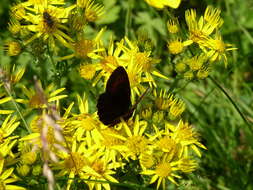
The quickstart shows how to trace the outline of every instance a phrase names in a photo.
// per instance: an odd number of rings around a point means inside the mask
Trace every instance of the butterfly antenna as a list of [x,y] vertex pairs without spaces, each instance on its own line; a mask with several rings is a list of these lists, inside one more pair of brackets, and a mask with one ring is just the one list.
[[131,109],[131,112],[133,112],[136,108],[139,103],[147,93],[149,91],[150,87],[149,85],[148,87],[145,91],[139,98],[136,103],[135,103]]

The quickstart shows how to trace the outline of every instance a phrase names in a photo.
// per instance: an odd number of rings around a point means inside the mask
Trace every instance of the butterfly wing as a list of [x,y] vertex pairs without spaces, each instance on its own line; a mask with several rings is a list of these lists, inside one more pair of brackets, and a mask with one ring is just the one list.
[[104,123],[106,125],[112,125],[118,123],[120,117],[126,115],[129,110],[131,103],[130,96],[131,94],[130,85],[129,81],[128,76],[124,68],[120,66],[116,69],[113,72],[107,82],[106,88],[106,92],[100,95],[98,101],[97,106],[98,110],[98,114],[100,121]]

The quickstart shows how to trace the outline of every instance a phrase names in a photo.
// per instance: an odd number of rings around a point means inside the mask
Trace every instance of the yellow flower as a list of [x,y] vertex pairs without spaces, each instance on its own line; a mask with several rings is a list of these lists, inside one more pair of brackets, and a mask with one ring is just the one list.
[[188,71],[183,74],[184,78],[189,79],[187,80],[192,80],[194,77],[194,73],[192,71]]
[[[188,147],[190,147],[200,158],[201,156],[201,154],[198,148],[199,147],[205,149],[207,148],[202,144],[199,141],[199,135],[190,124],[186,122],[184,123],[181,119],[176,127],[170,124],[166,124],[166,128],[171,130],[174,132],[171,134],[171,138],[173,139],[182,146],[182,151],[181,155],[188,155]],[[179,157],[181,157],[180,155]]]
[[11,42],[7,42],[4,47],[4,49],[7,53],[9,56],[16,56],[20,54],[21,50],[21,46],[18,42],[12,41]]
[[180,28],[179,27],[179,23],[177,18],[173,19],[171,19],[167,21],[167,28],[168,30],[171,34],[175,34],[179,32]]
[[210,72],[210,68],[208,67],[204,67],[202,68],[198,71],[196,75],[198,77],[196,78],[202,79],[206,78],[206,76],[207,78]]
[[145,0],[148,4],[156,8],[157,8],[161,9],[166,7],[167,6],[168,6],[175,9],[178,8],[181,2],[181,0]]
[[136,160],[141,154],[146,152],[149,148],[149,140],[145,137],[144,133],[146,129],[147,125],[147,122],[145,121],[141,121],[139,120],[139,116],[137,115],[132,125],[128,125],[127,123],[123,122],[119,124],[118,125],[123,127],[124,131],[123,130],[121,134],[115,135],[116,138],[118,138],[124,142],[123,146],[121,146],[122,151],[119,151],[123,154],[124,158],[128,159],[128,157],[129,157],[134,160]]
[[24,153],[21,155],[20,161],[21,163],[31,165],[36,161],[37,157],[37,156],[36,152],[32,151]]
[[[31,42],[35,39],[37,38],[41,38],[45,41],[47,40],[50,46],[55,47],[55,39],[56,39],[60,42],[66,47],[70,47],[70,42],[74,41],[66,34],[61,30],[63,29],[67,31],[68,31],[68,29],[64,24],[64,23],[70,12],[74,7],[75,9],[75,5],[67,8],[56,7],[52,5],[48,5],[48,4],[44,2],[42,3],[37,3],[33,4],[34,8],[29,7],[30,13],[24,16],[23,17],[26,22],[28,22],[23,26],[25,27],[32,32],[35,33],[30,39],[26,40],[24,44],[26,45]],[[28,3],[27,7],[28,9],[28,5],[33,5]]]
[[139,159],[140,161],[140,165],[141,165],[143,169],[147,169],[152,168],[155,164],[156,160],[151,152],[150,154],[148,153],[144,153],[142,154],[141,154]]
[[85,17],[88,22],[94,22],[101,17],[104,13],[104,6],[100,4],[95,4],[95,1],[93,0],[88,0],[86,4],[85,11]]
[[82,176],[85,172],[84,170],[84,166],[88,164],[89,162],[87,158],[94,152],[85,148],[85,144],[83,143],[77,144],[76,140],[74,137],[71,142],[71,149],[69,153],[62,151],[63,152],[58,152],[57,155],[61,160],[57,163],[54,165],[54,169],[59,170],[61,171],[56,175],[61,176],[63,176],[68,175],[67,186],[66,190],[69,190],[71,185],[73,182],[73,177],[74,179],[76,175]]
[[73,11],[70,15],[69,17],[70,29],[70,30],[78,32],[83,30],[87,23],[85,19],[82,17],[84,17],[82,12],[77,11]]
[[[0,86],[5,85],[5,83],[10,83],[11,88],[12,86],[13,85],[19,82],[24,74],[25,70],[25,67],[16,67],[15,63],[11,68],[3,69],[5,70],[0,71],[1,76],[0,77],[2,79],[0,83]],[[0,105],[2,103],[4,103],[4,101],[0,101]],[[7,98],[11,100],[11,97],[9,97]]]
[[186,106],[185,105],[185,104],[181,99],[175,98],[172,103],[170,108],[169,112],[171,119],[174,119],[181,115],[184,111]]
[[205,50],[207,58],[208,56],[211,62],[213,62],[223,60],[226,67],[227,65],[227,52],[230,51],[238,49],[234,47],[231,46],[233,46],[232,44],[228,44],[224,43],[224,42],[220,33],[216,32],[214,39],[210,38],[204,43],[200,44],[207,48],[207,50]]
[[199,54],[201,55],[197,55],[187,61],[187,63],[190,68],[190,70],[195,71],[199,70],[203,67],[204,63],[208,60],[208,57],[204,54]]
[[73,117],[70,117],[67,121],[67,125],[69,125],[73,128],[71,129],[75,129],[74,135],[77,139],[77,141],[81,141],[84,137],[85,138],[88,145],[91,145],[95,138],[96,139],[100,137],[98,137],[99,133],[98,130],[100,122],[98,121],[97,116],[94,112],[94,114],[89,114],[89,109],[88,100],[84,93],[84,95],[82,99],[79,95],[77,97],[79,110],[80,114],[73,114]]
[[[0,105],[5,103],[8,102],[12,101],[12,97],[1,97],[0,100]],[[6,110],[6,106],[5,109],[0,109],[0,114],[10,114],[16,111],[13,110],[7,109]],[[3,85],[1,84],[0,84],[1,86]]]
[[95,65],[91,64],[85,64],[81,65],[79,70],[80,76],[84,78],[84,79],[91,80],[94,76],[96,72],[96,70]]
[[164,122],[164,112],[162,111],[158,111],[154,112],[154,113],[152,117],[152,121],[153,123],[157,123]]
[[[56,90],[53,90],[55,87],[53,83],[52,83],[48,86],[47,86],[44,92],[46,97],[43,97],[39,93],[32,89],[27,89],[26,86],[22,86],[23,95],[24,94],[29,98],[27,99],[20,99],[19,102],[24,104],[28,104],[30,108],[41,108],[46,107],[46,102],[44,101],[47,101],[48,103],[56,101],[58,102],[59,100],[64,98],[68,96],[66,95],[57,95],[60,93],[65,90],[65,88],[61,88]],[[44,98],[46,98],[46,100],[44,100]]]
[[[116,167],[115,163],[113,164],[104,157],[103,154],[98,151],[95,154],[88,156],[89,164],[85,166],[84,167],[85,174],[80,178],[85,179],[86,179],[86,183],[89,187],[90,190],[97,189],[101,189],[110,190],[110,184],[105,181],[107,181],[115,183],[119,183],[118,182],[112,175],[116,173],[116,172],[112,170],[115,169],[121,166],[119,163]],[[104,181],[104,183],[98,182],[95,181]]]
[[[28,143],[40,148],[46,143],[49,150],[50,151],[54,151],[60,149],[61,149],[64,140],[63,139],[61,135],[62,134],[64,134],[65,140],[68,141],[72,141],[73,135],[73,131],[74,129],[68,126],[67,125],[67,118],[71,109],[73,105],[73,103],[71,103],[66,110],[62,117],[59,116],[61,115],[57,112],[53,113],[55,117],[59,117],[57,120],[50,115],[48,115],[44,110],[42,114],[43,115],[35,115],[30,123],[30,126],[32,133],[21,138],[20,141],[24,141],[24,143],[20,144],[20,147],[22,154],[26,153],[31,151],[29,147],[28,148],[26,144]],[[29,161],[35,160],[36,156],[32,153],[34,157],[29,159],[31,160]]]
[[84,8],[85,8],[89,0],[77,0],[76,3],[77,7]]
[[210,36],[213,32],[216,29],[220,28],[223,22],[223,21],[220,17],[220,12],[222,12],[218,9],[214,9],[213,7],[209,6],[208,6],[205,11],[205,12],[204,16],[201,16],[198,21],[196,17],[196,10],[192,9],[185,12],[185,18],[187,25],[189,29],[190,36],[189,37],[193,42],[198,43],[201,41],[202,43],[206,41],[208,36]]
[[159,163],[158,162],[153,170],[150,169],[142,171],[141,174],[146,175],[148,175],[152,176],[151,181],[150,179],[150,184],[155,183],[157,180],[157,185],[156,189],[158,190],[161,184],[162,184],[163,189],[167,189],[165,187],[165,183],[167,179],[174,183],[174,184],[178,184],[177,183],[174,178],[182,178],[175,173],[175,172],[179,170],[178,165],[177,167],[177,162],[167,162],[165,158],[161,159]]
[[146,120],[151,118],[152,114],[152,108],[150,107],[147,108],[142,110],[141,112],[141,116],[145,119],[146,119]]
[[73,50],[75,52],[71,54],[60,58],[59,60],[63,60],[70,59],[74,57],[75,57],[83,59],[89,58],[94,59],[97,59],[101,57],[97,54],[100,52],[104,51],[104,48],[102,48],[99,46],[101,37],[104,32],[105,29],[101,29],[98,33],[94,39],[86,39],[82,37],[75,42],[70,45],[69,48]]
[[171,158],[173,158],[177,152],[179,147],[178,147],[176,142],[171,138],[167,135],[164,136],[158,140],[156,144],[157,148],[158,148],[164,152],[171,155]]
[[18,179],[13,177],[11,177],[13,173],[14,168],[5,169],[4,171],[4,162],[5,162],[1,157],[0,162],[0,189],[7,190],[26,190],[26,188],[11,184],[12,183],[18,181]]
[[179,38],[174,39],[176,40],[169,40],[171,41],[167,43],[167,45],[168,49],[171,54],[178,54],[182,52],[183,52],[184,48],[185,47],[191,44],[192,42],[189,40],[188,40],[184,42],[181,42],[183,41]]
[[153,92],[153,94],[155,98],[155,104],[158,109],[163,110],[167,110],[172,104],[174,100],[174,95],[170,93],[169,92],[168,94],[166,90],[160,90],[160,92],[157,92],[156,89]]

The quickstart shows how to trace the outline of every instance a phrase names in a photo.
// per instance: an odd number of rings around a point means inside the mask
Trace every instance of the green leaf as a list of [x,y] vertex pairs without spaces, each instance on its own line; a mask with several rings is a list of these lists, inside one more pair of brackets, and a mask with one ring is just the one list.
[[104,11],[105,11],[104,15],[102,15],[100,19],[95,23],[99,24],[107,24],[114,23],[119,17],[119,13],[121,9],[120,6],[114,5],[116,4],[116,0],[105,0],[104,3],[105,8]]

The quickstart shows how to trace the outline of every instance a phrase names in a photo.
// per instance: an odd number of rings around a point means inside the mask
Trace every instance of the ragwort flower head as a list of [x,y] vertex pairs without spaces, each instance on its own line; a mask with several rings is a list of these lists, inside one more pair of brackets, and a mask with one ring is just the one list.
[[203,44],[204,52],[205,50],[207,56],[211,62],[213,62],[223,60],[225,65],[226,67],[228,62],[227,59],[227,52],[230,51],[236,50],[238,48],[232,47],[234,45],[230,44],[226,44],[223,40],[221,34],[218,32],[216,32],[214,39],[212,38],[208,38],[206,43],[201,43],[202,46]]
[[205,149],[207,148],[202,144],[199,141],[199,135],[193,127],[186,122],[183,122],[181,119],[176,127],[170,124],[166,124],[166,128],[172,131],[171,136],[171,138],[175,140],[176,142],[181,144],[182,148],[182,152],[181,155],[188,155],[188,148],[190,148],[200,157],[201,157],[201,153],[198,148],[199,147]]
[[94,2],[96,1],[93,0],[88,0],[88,1],[85,8],[85,17],[88,22],[94,22],[98,20],[104,13],[104,6],[100,4]]
[[167,44],[168,49],[171,54],[178,54],[183,52],[184,48],[192,43],[190,40],[188,40],[184,42],[181,42],[183,41],[179,38],[177,38],[173,40],[170,40]]
[[26,45],[32,41],[37,38],[42,38],[43,40],[48,42],[50,46],[55,47],[55,39],[62,43],[65,47],[70,47],[70,42],[74,41],[62,30],[68,31],[68,28],[64,24],[70,12],[75,6],[68,7],[68,8],[57,7],[53,4],[61,5],[61,7],[65,3],[59,2],[55,3],[54,1],[49,1],[46,0],[44,1],[26,2],[22,4],[30,11],[22,17],[26,23],[24,26],[26,28],[34,34],[30,39],[26,40],[24,44]]
[[220,17],[220,12],[222,12],[218,9],[214,9],[213,7],[209,6],[208,6],[205,11],[205,12],[204,16],[201,16],[197,21],[196,10],[192,9],[185,12],[185,18],[187,25],[189,29],[189,39],[196,43],[204,42],[206,41],[208,36],[209,36],[213,33],[215,29],[219,29],[223,23],[223,21]]
[[20,43],[19,43],[15,41],[9,41],[11,42],[7,42],[4,47],[4,49],[7,53],[9,56],[15,56],[19,55],[21,51],[21,47]]
[[47,103],[58,102],[59,100],[67,97],[67,95],[57,95],[60,93],[65,90],[65,88],[61,88],[56,90],[54,90],[55,87],[53,83],[52,83],[46,87],[45,92],[45,96],[47,97],[43,97],[42,94],[41,94],[33,89],[27,89],[26,86],[22,86],[22,90],[24,94],[29,98],[27,99],[20,99],[19,102],[25,104],[26,104],[31,108],[45,108]]
[[[113,177],[113,174],[117,173],[114,171],[113,170],[121,166],[121,164],[116,164],[109,161],[103,156],[103,153],[100,153],[98,150],[98,152],[92,155],[90,155],[88,159],[90,164],[84,167],[85,174],[82,178],[87,180],[86,182],[89,187],[90,190],[96,189],[100,189],[105,188],[103,189],[109,190],[111,189],[109,183],[106,183],[106,181],[115,182],[113,183],[118,183],[118,180]],[[95,181],[105,181],[105,183],[97,182]]]
[[169,19],[167,22],[167,28],[169,32],[169,33],[174,34],[178,33],[180,30],[179,22],[177,18],[173,19]]
[[83,176],[85,173],[84,168],[89,162],[87,158],[88,157],[93,153],[92,150],[89,150],[85,148],[85,143],[77,143],[76,139],[74,137],[71,142],[70,148],[71,148],[70,152],[58,152],[57,154],[60,160],[60,161],[55,164],[54,168],[55,170],[59,170],[58,176],[63,176],[68,175],[67,185],[66,189],[69,190],[71,186],[71,184],[75,181],[72,179],[76,177],[74,176]]
[[70,126],[70,128],[74,131],[74,135],[78,142],[82,140],[82,139],[86,139],[87,144],[90,145],[95,141],[95,143],[97,138],[98,140],[100,135],[101,136],[98,131],[100,122],[98,121],[96,113],[90,114],[89,112],[89,108],[87,96],[84,94],[82,99],[79,95],[77,97],[79,110],[80,114],[74,114],[70,117],[67,119],[66,126]]
[[71,54],[60,58],[59,60],[63,60],[70,59],[74,57],[82,59],[85,59],[90,58],[95,60],[100,58],[101,57],[97,54],[100,52],[104,51],[104,48],[100,47],[100,41],[101,37],[105,30],[104,28],[100,30],[94,39],[87,39],[82,36],[81,37],[77,37],[79,38],[69,46],[70,49],[74,51],[75,52]]
[[166,161],[166,156],[163,156],[155,166],[154,169],[148,169],[141,172],[141,174],[146,175],[152,176],[151,181],[150,179],[150,184],[155,183],[157,180],[157,185],[156,189],[159,189],[160,185],[162,184],[163,189],[165,189],[166,181],[168,180],[175,184],[177,184],[177,181],[176,183],[175,178],[181,178],[178,174],[177,176],[177,172],[179,169],[176,161]]

